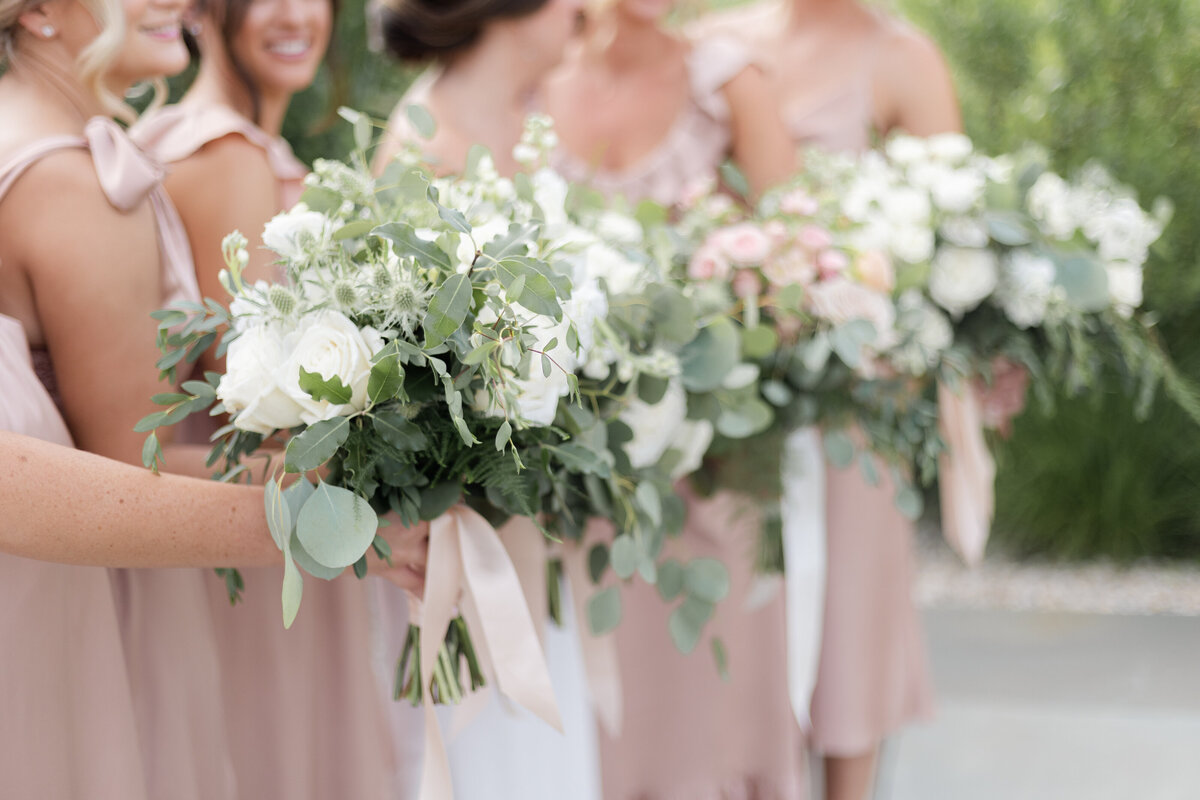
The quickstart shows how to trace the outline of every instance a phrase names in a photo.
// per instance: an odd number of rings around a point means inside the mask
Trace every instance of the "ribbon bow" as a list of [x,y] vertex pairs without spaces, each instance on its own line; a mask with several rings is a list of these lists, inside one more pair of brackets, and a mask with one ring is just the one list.
[[[457,505],[431,523],[426,588],[423,602],[414,606],[414,618],[420,618],[420,668],[423,681],[434,673],[436,659],[457,605],[468,623],[484,670],[495,677],[499,690],[561,732],[562,724],[543,652],[516,570],[497,533],[481,515],[464,505]],[[419,797],[423,800],[451,800],[453,793],[449,764],[429,686],[423,687],[426,745]]]
[[112,205],[122,211],[127,212],[137,207],[160,185],[165,173],[164,168],[144,153],[114,121],[105,117],[94,117],[86,123],[84,135],[91,153],[98,179],[102,189]]

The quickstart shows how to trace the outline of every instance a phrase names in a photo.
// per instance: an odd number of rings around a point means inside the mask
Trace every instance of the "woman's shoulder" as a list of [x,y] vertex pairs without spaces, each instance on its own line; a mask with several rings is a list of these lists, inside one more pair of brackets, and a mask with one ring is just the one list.
[[932,37],[909,22],[890,15],[878,14],[878,65],[880,74],[893,76],[912,82],[931,75],[940,76],[948,71],[942,50]]
[[293,155],[289,146],[281,139],[268,134],[243,115],[231,108],[218,104],[180,103],[150,112],[137,123],[131,131],[133,138],[150,154],[163,163],[177,165],[183,162],[201,162],[208,168],[234,169],[245,167],[257,170],[263,166],[280,179],[301,179],[307,170]]

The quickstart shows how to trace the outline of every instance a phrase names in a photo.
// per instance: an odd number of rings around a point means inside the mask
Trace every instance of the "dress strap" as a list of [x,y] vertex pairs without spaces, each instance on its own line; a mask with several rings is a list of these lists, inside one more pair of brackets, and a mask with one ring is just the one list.
[[141,204],[161,181],[164,173],[162,167],[143,153],[117,124],[108,118],[94,117],[86,123],[83,137],[69,136],[52,136],[35,142],[22,149],[0,169],[0,202],[4,198],[19,178],[32,166],[50,154],[66,149],[84,149],[90,152],[98,180],[107,199],[116,208],[122,211],[129,211]]
[[31,167],[43,158],[55,152],[66,149],[87,149],[87,141],[81,137],[71,136],[53,136],[36,141],[22,148],[0,168],[0,202],[4,199],[18,179]]
[[749,50],[744,44],[731,36],[723,35],[713,35],[695,41],[687,58],[688,75],[693,99],[696,105],[708,115],[720,121],[727,120],[730,112],[722,90],[732,80],[754,62]]

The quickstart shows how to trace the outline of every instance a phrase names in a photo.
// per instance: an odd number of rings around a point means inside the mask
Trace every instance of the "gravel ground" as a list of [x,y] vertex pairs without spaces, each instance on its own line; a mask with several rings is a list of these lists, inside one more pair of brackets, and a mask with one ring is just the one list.
[[1200,616],[1200,565],[1158,564],[1153,563],[1119,566],[1109,564],[1065,565],[1040,562],[1016,562],[999,555],[989,555],[982,566],[973,570],[966,568],[935,531],[923,530],[918,538],[918,573],[915,594],[918,607],[940,609],[995,609],[1118,614],[1159,614]]

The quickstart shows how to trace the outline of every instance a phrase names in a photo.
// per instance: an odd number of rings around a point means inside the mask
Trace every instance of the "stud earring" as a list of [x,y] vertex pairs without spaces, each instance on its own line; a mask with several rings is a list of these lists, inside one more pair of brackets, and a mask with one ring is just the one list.
[[203,25],[199,22],[194,22],[187,24],[186,29],[189,34],[194,37],[197,37],[201,35],[203,31]]
[[44,38],[50,38],[54,36],[56,32],[55,28],[51,25],[47,24],[41,27],[40,32]]

